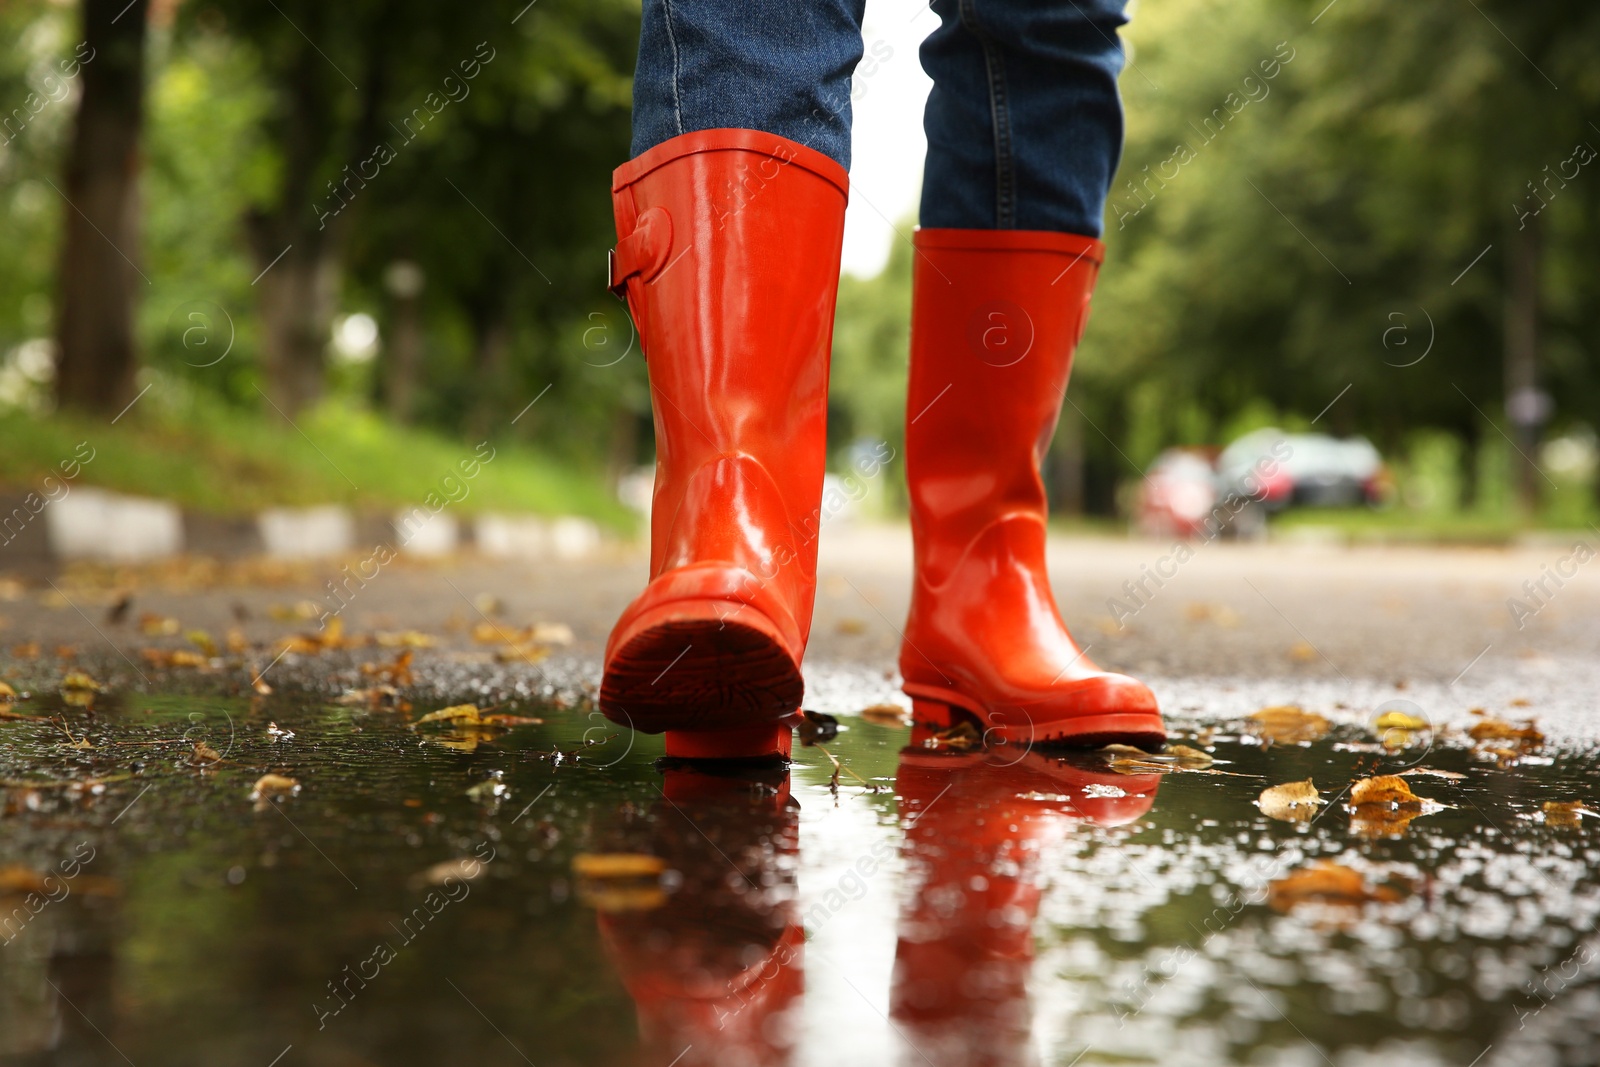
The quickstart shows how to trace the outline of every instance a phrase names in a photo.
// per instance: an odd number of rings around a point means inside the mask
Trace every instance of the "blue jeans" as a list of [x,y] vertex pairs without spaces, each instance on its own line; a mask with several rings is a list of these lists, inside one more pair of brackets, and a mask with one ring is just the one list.
[[[1119,160],[1123,134],[1122,108],[1116,80],[1125,59],[1116,31],[1125,23],[1124,0],[931,0],[941,24],[921,46],[921,62],[934,83],[923,119],[928,142],[919,222],[925,227],[1046,230],[1099,237],[1106,194]],[[821,151],[847,168],[850,160],[851,76],[864,51],[860,30],[865,0],[644,0],[642,33],[634,90],[634,155],[680,134],[714,128],[744,128],[773,133]]]

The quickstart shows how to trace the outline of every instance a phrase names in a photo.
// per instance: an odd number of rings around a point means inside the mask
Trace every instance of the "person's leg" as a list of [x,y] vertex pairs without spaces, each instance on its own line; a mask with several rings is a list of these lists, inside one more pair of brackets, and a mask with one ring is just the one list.
[[935,0],[942,23],[923,48],[923,64],[936,81],[925,118],[930,142],[914,271],[906,456],[915,556],[915,584],[899,666],[918,721],[951,724],[959,717],[977,718],[988,741],[1155,744],[1165,736],[1154,694],[1133,678],[1102,671],[1089,661],[1060,620],[1045,568],[1047,501],[1040,470],[1065,397],[1073,351],[1087,319],[1088,301],[1105,251],[1098,239],[1104,199],[1119,156],[1122,126],[1115,78],[1123,57],[1114,33],[1122,20],[1122,0]]
[[612,255],[611,288],[627,298],[648,364],[656,430],[657,464],[651,523],[651,581],[615,625],[608,643],[598,704],[607,717],[646,732],[665,732],[668,756],[707,758],[787,755],[803,691],[801,670],[815,595],[816,532],[824,468],[828,368],[848,181],[849,75],[860,52],[860,0],[647,0],[636,89],[635,157],[614,173],[613,194],[619,241]]
[[773,134],[820,151],[848,170],[850,160],[851,76],[862,55],[861,23],[865,0],[645,0],[635,80],[632,153],[636,156],[678,135],[713,129],[751,129]]
[[1116,81],[1125,59],[1116,31],[1125,23],[1124,0],[1055,0],[1023,4],[1010,0],[935,0],[932,6],[942,23],[922,45],[922,63],[934,82],[925,115],[928,148],[919,224],[931,228],[1047,230],[1099,237],[1105,198],[1120,158],[1124,119]]

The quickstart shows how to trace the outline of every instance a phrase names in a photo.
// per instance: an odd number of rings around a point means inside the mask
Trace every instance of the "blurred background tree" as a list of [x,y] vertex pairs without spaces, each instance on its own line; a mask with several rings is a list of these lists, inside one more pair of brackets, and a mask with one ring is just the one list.
[[[129,460],[93,472],[129,490],[166,491],[222,510],[275,495],[404,496],[414,442],[496,438],[543,467],[549,506],[606,511],[618,476],[650,458],[649,403],[637,340],[621,304],[603,290],[611,168],[626,157],[637,0],[499,0],[447,10],[416,0],[138,0],[17,0],[0,14],[0,400],[0,481],[21,484],[56,461],[59,442],[140,401],[114,429]],[[1369,435],[1397,467],[1410,513],[1542,516],[1545,521],[1591,521],[1600,328],[1600,70],[1590,61],[1600,10],[1576,0],[1382,3],[1378,0],[1170,0],[1138,7],[1128,31],[1128,145],[1107,212],[1108,260],[1048,473],[1060,510],[1110,517],[1163,447],[1220,444],[1263,424]],[[898,238],[882,275],[841,284],[830,441],[838,463],[863,438],[901,444],[911,252]],[[358,492],[316,465],[300,438],[314,435],[320,451],[377,469]],[[201,452],[210,462],[176,479],[157,457]]]

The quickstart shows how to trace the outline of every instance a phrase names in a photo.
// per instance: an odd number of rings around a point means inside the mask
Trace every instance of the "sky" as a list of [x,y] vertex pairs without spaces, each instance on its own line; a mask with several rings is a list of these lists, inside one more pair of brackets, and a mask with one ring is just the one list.
[[917,207],[926,143],[922,127],[922,112],[931,84],[919,64],[918,45],[939,23],[925,0],[869,0],[863,27],[865,55],[855,74],[850,205],[847,210],[842,263],[844,271],[866,278],[875,275],[885,266],[892,242],[910,239],[910,227],[904,224]]

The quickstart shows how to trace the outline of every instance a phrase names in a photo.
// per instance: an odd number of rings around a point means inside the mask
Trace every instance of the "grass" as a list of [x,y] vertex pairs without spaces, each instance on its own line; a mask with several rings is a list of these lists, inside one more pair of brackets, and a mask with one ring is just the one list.
[[457,465],[478,459],[473,445],[390,423],[369,412],[333,401],[295,420],[299,430],[274,413],[258,414],[225,407],[210,398],[154,391],[117,423],[60,413],[42,417],[18,411],[0,413],[0,489],[39,492],[41,481],[85,441],[95,452],[73,484],[167,499],[194,510],[217,515],[247,514],[268,506],[339,503],[366,510],[420,505],[431,492],[468,494],[450,506],[461,513],[492,512],[583,515],[621,531],[633,527],[632,514],[614,499],[598,475],[575,470],[523,444],[495,443],[492,458],[467,480]]
[[1478,545],[1506,544],[1529,532],[1547,530],[1585,530],[1587,521],[1577,509],[1565,509],[1527,522],[1510,513],[1461,512],[1455,513],[1429,513],[1400,508],[1377,510],[1363,508],[1341,509],[1315,509],[1303,508],[1288,511],[1270,519],[1270,529],[1277,534],[1309,529],[1331,530],[1351,540],[1413,541],[1421,543]]

